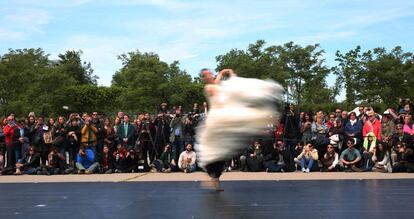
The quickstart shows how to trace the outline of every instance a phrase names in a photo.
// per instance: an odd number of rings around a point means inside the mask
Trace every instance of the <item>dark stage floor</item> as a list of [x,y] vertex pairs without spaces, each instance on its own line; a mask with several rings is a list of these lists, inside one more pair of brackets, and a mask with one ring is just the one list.
[[414,218],[414,180],[348,180],[334,181],[236,181],[222,183],[226,191],[219,193],[198,189],[199,182],[147,182],[105,183],[52,183],[30,184],[0,184],[0,218],[52,218],[56,219],[71,218],[208,218],[345,218]]

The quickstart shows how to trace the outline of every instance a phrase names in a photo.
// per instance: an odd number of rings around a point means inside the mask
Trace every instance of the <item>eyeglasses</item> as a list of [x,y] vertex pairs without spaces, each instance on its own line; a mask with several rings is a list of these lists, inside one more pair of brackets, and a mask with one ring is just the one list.
[[350,142],[347,142],[347,145],[352,145],[354,143]]

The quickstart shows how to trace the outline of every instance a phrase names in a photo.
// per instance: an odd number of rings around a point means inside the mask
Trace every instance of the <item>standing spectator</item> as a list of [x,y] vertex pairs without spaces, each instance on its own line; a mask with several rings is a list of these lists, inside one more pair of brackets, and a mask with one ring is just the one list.
[[328,135],[329,130],[326,124],[323,120],[323,117],[321,113],[317,113],[315,121],[312,124],[312,132],[314,137],[313,143],[319,154],[317,156],[322,157],[326,151],[326,147],[330,142]]
[[414,135],[414,127],[411,116],[407,115],[404,116],[404,121],[403,130],[404,134],[412,136]]
[[375,135],[376,139],[381,140],[381,122],[376,118],[374,114],[375,114],[373,110],[372,109],[368,111],[367,112],[368,118],[365,122],[364,124],[362,133],[364,138],[371,132]]
[[14,149],[13,140],[14,133],[17,127],[14,117],[14,116],[9,115],[11,116],[8,116],[7,121],[8,122],[4,129],[5,142],[7,151],[7,167],[12,168],[14,167],[17,161],[16,158],[16,150]]
[[317,149],[313,148],[313,145],[309,143],[304,147],[304,151],[295,158],[295,162],[299,163],[301,167],[302,172],[304,172],[309,173],[310,171],[314,171],[317,169],[318,165],[317,166],[318,157],[318,153]]
[[167,144],[164,148],[164,150],[161,155],[160,159],[155,160],[151,166],[151,172],[160,172],[169,173],[177,170],[177,164],[175,160],[175,155],[170,144]]
[[137,140],[145,158],[145,159],[149,158],[150,162],[151,163],[158,155],[157,156],[157,152],[155,149],[155,145],[154,138],[155,140],[156,129],[154,123],[151,121],[150,114],[146,112],[142,118],[141,123],[138,128],[137,135]]
[[386,173],[387,172],[392,172],[391,166],[390,163],[390,155],[385,145],[381,142],[379,142],[376,148],[374,148],[372,157],[371,158],[373,165],[372,169],[373,171]]
[[26,151],[29,145],[29,132],[27,128],[25,126],[25,121],[23,120],[19,120],[16,127],[14,131],[13,138],[13,147],[14,159],[16,162],[20,160],[22,157],[22,151]]
[[179,157],[178,164],[179,169],[180,169],[186,173],[190,173],[195,171],[196,169],[196,153],[191,149],[193,149],[191,144],[187,144],[186,146],[186,150],[181,153]]
[[103,133],[104,142],[104,146],[106,145],[108,148],[111,155],[115,149],[115,134],[110,118],[105,118],[104,120]]
[[322,171],[329,172],[337,171],[339,168],[339,157],[338,153],[334,150],[334,146],[330,144],[327,147],[327,151],[323,157],[321,159],[322,167]]
[[[168,119],[165,114],[162,113],[157,115],[159,116],[155,119],[154,124],[156,128],[155,141],[155,146],[158,155],[161,155],[163,151],[163,147],[169,142],[170,128]],[[176,157],[173,158],[176,159]]]
[[342,117],[342,110],[339,108],[338,107],[335,111],[335,115],[336,119],[341,119]]
[[74,167],[77,159],[77,154],[79,150],[80,145],[81,133],[81,129],[79,125],[79,120],[76,118],[71,118],[71,120],[69,124],[66,128],[65,134],[66,132],[67,134],[67,150],[69,153],[69,160],[72,167]]
[[98,116],[98,112],[94,111],[95,112],[92,112],[91,124],[93,124],[97,130],[96,134],[95,132],[96,138],[96,154],[101,156],[104,143],[103,125],[102,124]]
[[27,120],[27,124],[26,126],[29,132],[29,142],[33,143],[34,139],[34,137],[36,130],[36,120],[34,115],[29,115],[29,116]]
[[43,117],[39,116],[37,120],[37,121],[35,129],[36,130],[33,138],[33,142],[36,148],[36,151],[38,151],[40,155],[42,165],[46,165],[47,157],[48,157],[49,147],[45,142],[44,139],[44,134],[46,131],[44,130],[48,130],[48,126],[45,125]]
[[341,117],[341,123],[345,129],[345,127],[346,123],[347,125],[348,119],[348,112],[344,110],[343,112],[342,110]]
[[193,117],[190,113],[185,119],[183,132],[184,138],[185,145],[186,144],[193,144],[195,140],[194,135],[195,137],[195,131],[196,121],[194,121]]
[[31,175],[33,174],[37,174],[38,169],[39,171],[40,163],[40,155],[37,153],[36,152],[34,147],[33,146],[29,146],[27,149],[27,151],[25,157],[16,164],[16,175],[27,174]]
[[381,129],[381,138],[386,147],[387,148],[392,146],[391,144],[392,136],[395,130],[395,125],[391,118],[390,112],[386,111],[383,116],[382,118]]
[[91,123],[91,118],[88,116],[87,115],[84,119],[84,124],[81,130],[81,142],[82,146],[93,149],[95,152],[96,150],[97,139],[96,135],[98,131],[94,124]]
[[342,170],[349,171],[361,172],[362,171],[358,167],[362,158],[360,153],[359,150],[355,149],[354,147],[355,143],[353,138],[349,138],[348,140],[347,138],[347,144],[348,148],[346,149],[341,153],[340,160],[339,164]]
[[123,123],[119,126],[117,134],[120,141],[123,145],[129,149],[134,147],[134,140],[135,130],[132,124],[130,124],[129,119],[129,115],[124,115],[123,118]]
[[310,113],[308,112],[307,111],[304,115],[304,117],[301,123],[301,127],[300,130],[302,134],[302,142],[303,144],[307,144],[307,143],[311,142],[312,138],[312,131],[311,127],[313,120],[312,122],[312,117]]
[[60,154],[61,154],[64,156],[66,156],[67,146],[66,136],[67,136],[65,124],[66,124],[63,116],[60,116],[59,115],[57,124],[53,127],[52,131],[53,137],[53,146],[57,148]]
[[184,122],[181,116],[181,111],[177,109],[170,122],[170,127],[172,131],[169,138],[170,142],[172,145],[172,149],[178,156],[184,149],[184,138],[183,134]]
[[294,153],[294,148],[296,144],[300,139],[300,130],[299,125],[300,123],[299,116],[295,114],[294,109],[295,108],[291,105],[285,107],[285,111],[283,119],[282,117],[282,122],[284,126],[283,136],[284,136],[283,142],[284,142],[286,148],[290,151],[291,151],[292,157]]
[[117,138],[117,130],[118,130],[121,123],[121,119],[119,117],[115,117],[114,122],[113,129],[115,134],[115,138]]
[[[362,141],[362,127],[363,129],[362,123],[361,121],[357,119],[355,112],[351,112],[349,116],[349,120],[345,126],[345,139],[353,138],[357,145]],[[345,149],[347,148],[342,148]]]
[[101,168],[101,173],[109,174],[113,172],[114,168],[114,163],[112,154],[110,152],[108,145],[104,145],[103,151],[101,156],[100,157],[100,163],[99,161]]
[[339,118],[335,118],[334,122],[333,120],[333,125],[329,130],[329,134],[330,144],[332,144],[336,149],[337,147],[337,151],[340,151],[342,147],[342,145],[344,138],[344,129],[341,123],[342,120]]
[[326,124],[329,130],[330,129],[333,127],[333,124],[336,118],[337,118],[335,113],[331,113],[329,116],[329,119],[327,123],[326,121]]
[[159,107],[158,114],[169,114],[168,110],[167,103],[161,103]]
[[97,161],[96,163],[94,151],[90,148],[86,148],[83,146],[81,146],[78,153],[77,158],[76,166],[78,170],[78,174],[91,174],[97,171],[99,167],[99,163]]

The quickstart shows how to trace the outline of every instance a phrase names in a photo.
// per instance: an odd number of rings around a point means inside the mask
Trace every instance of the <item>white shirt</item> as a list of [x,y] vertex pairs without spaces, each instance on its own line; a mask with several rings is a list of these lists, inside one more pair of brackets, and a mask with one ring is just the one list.
[[191,158],[191,162],[190,165],[194,165],[196,161],[196,153],[193,151],[187,152],[189,151],[185,151],[181,153],[179,157],[178,163],[178,167],[181,168],[182,164],[182,161],[187,159],[190,158]]

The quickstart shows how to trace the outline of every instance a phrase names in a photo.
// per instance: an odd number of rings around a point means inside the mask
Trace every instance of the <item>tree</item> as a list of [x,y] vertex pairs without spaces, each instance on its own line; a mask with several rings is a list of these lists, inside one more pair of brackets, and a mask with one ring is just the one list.
[[68,51],[64,54],[58,54],[59,59],[58,61],[57,70],[64,74],[66,74],[74,79],[76,83],[81,85],[86,84],[92,84],[96,85],[98,77],[95,75],[93,75],[93,70],[91,67],[91,63],[83,62],[83,64],[81,60],[81,56],[83,52],[81,50],[77,51]]
[[354,50],[351,50],[344,54],[343,55],[340,51],[336,51],[336,61],[338,62],[338,66],[335,66],[333,69],[334,74],[337,76],[336,83],[336,87],[340,90],[345,88],[345,93],[346,97],[345,102],[347,108],[351,108],[355,106],[356,101],[361,99],[361,98],[358,92],[359,88],[360,81],[363,77],[363,72],[361,56],[361,47],[357,46]]
[[161,61],[158,55],[154,53],[143,53],[136,51],[120,55],[118,58],[122,61],[123,67],[113,75],[112,86],[124,88],[123,92],[119,96],[121,104],[121,108],[131,111],[147,111],[152,112],[156,111],[160,103],[165,102],[177,105],[190,106],[192,102],[199,102],[204,100],[202,97],[202,87],[194,81],[186,72],[179,69],[179,63],[176,61],[170,64]]

